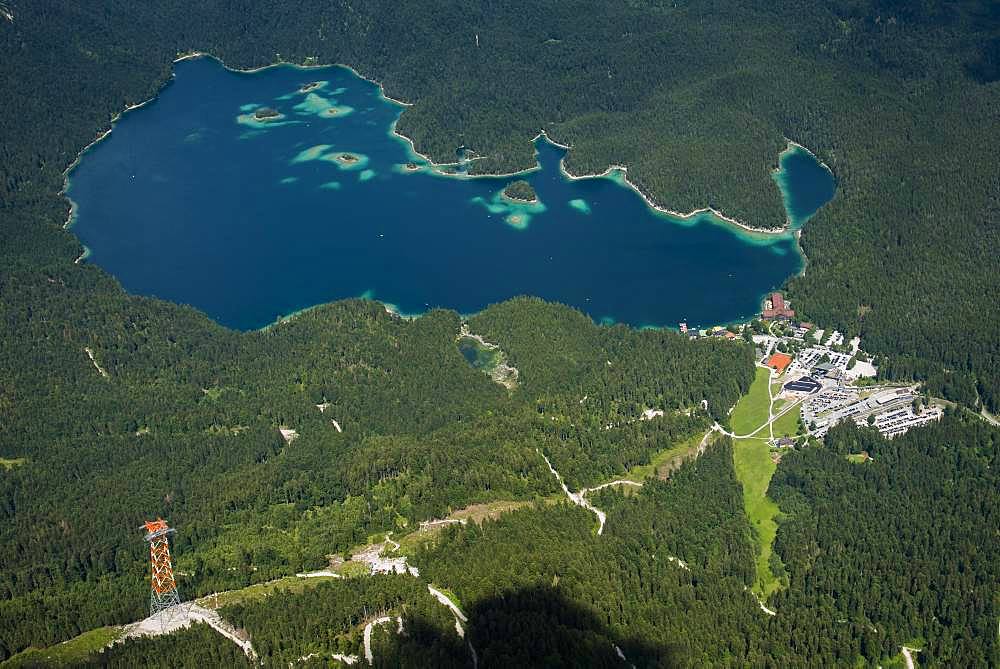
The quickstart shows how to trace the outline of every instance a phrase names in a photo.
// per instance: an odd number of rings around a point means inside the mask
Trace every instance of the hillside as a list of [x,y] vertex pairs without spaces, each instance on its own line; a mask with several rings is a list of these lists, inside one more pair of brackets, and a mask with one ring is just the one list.
[[[690,342],[674,333],[599,327],[577,311],[531,299],[519,299],[488,310],[473,320],[510,349],[509,360],[520,371],[522,383],[513,393],[467,363],[458,349],[459,316],[438,310],[410,322],[391,315],[379,304],[355,300],[316,309],[262,333],[205,335],[205,321],[178,307],[161,306],[178,317],[156,322],[146,300],[133,300],[128,325],[91,324],[85,336],[104,377],[81,347],[37,333],[35,340],[4,338],[10,344],[22,343],[5,362],[35,359],[37,363],[7,381],[26,398],[7,408],[2,441],[27,461],[3,474],[0,543],[3,564],[0,638],[10,653],[30,643],[51,643],[93,627],[138,618],[145,607],[148,558],[136,528],[145,518],[163,514],[185,529],[175,545],[187,597],[227,589],[325,565],[328,554],[345,550],[379,531],[400,530],[468,505],[497,499],[530,500],[559,490],[536,449],[549,451],[574,487],[603,480],[706,428],[712,419],[700,406],[731,406],[750,382],[750,348],[717,341]],[[545,359],[526,355],[540,339],[542,332],[560,353]],[[636,420],[650,406],[671,414],[656,422]],[[280,430],[294,430],[298,436],[286,443]]]
[[[996,634],[997,431],[953,411],[938,425],[890,442],[853,426],[830,432],[826,446],[794,453],[779,464],[767,494],[777,506],[774,552],[788,584],[767,601],[779,614],[767,617],[754,597],[753,536],[727,439],[664,482],[652,480],[632,495],[606,488],[591,500],[607,513],[607,532],[596,537],[592,513],[569,505],[541,455],[549,457],[572,491],[615,479],[723,422],[755,378],[750,345],[595,324],[581,312],[526,296],[468,317],[468,330],[498,347],[519,375],[510,389],[467,363],[456,344],[464,318],[442,309],[408,321],[360,299],[325,305],[265,330],[242,333],[225,329],[190,307],[126,294],[114,278],[87,262],[67,223],[64,171],[119,113],[169,85],[172,60],[193,51],[213,53],[238,69],[278,62],[348,64],[409,103],[397,128],[434,160],[452,160],[459,145],[476,151],[475,171],[500,172],[529,167],[538,130],[571,147],[564,166],[577,175],[625,164],[630,182],[658,203],[683,211],[709,206],[754,226],[773,227],[785,216],[771,173],[788,139],[808,147],[835,171],[838,195],[802,231],[807,271],[786,286],[799,314],[863,339],[887,377],[924,380],[929,394],[1000,412],[1000,271],[1000,175],[1000,9],[985,0],[914,4],[892,0],[715,2],[531,3],[512,11],[491,3],[279,2],[166,2],[32,3],[0,2],[0,114],[0,460],[0,658],[143,617],[148,596],[148,554],[136,526],[160,514],[182,529],[173,548],[185,598],[242,587],[326,566],[331,556],[478,503],[510,500],[520,509],[479,526],[453,527],[415,553],[427,576],[454,590],[470,615],[469,638],[483,648],[483,665],[550,658],[616,663],[614,645],[647,664],[816,666],[882,662],[919,638],[924,661],[957,667],[1000,664]],[[320,634],[356,649],[370,586],[416,635],[377,634],[379,657],[465,662],[447,617],[413,582],[364,585]],[[291,630],[309,613],[339,605],[315,594],[290,594],[228,611],[251,631],[279,604],[286,613],[264,644],[283,665],[313,649]],[[94,661],[129,666],[155,663],[158,652],[183,644],[175,637],[126,643]],[[205,628],[182,637],[224,663],[241,657]],[[523,621],[541,619],[552,646],[533,646]],[[843,457],[864,450],[876,461],[858,465]]]
[[[420,574],[356,575],[341,567],[342,578],[288,579],[203,599],[252,642],[256,658],[266,666],[323,666],[372,653],[375,666],[473,666],[473,655],[480,666],[622,666],[619,653],[636,666],[895,666],[902,646],[919,649],[919,661],[930,666],[992,666],[1000,656],[994,633],[997,554],[989,537],[1000,513],[996,475],[996,433],[978,421],[949,418],[940,425],[890,442],[855,428],[835,429],[827,446],[787,456],[772,485],[782,513],[776,549],[788,571],[789,584],[764,607],[749,590],[754,580],[751,533],[733,463],[735,446],[722,436],[713,441],[699,459],[681,466],[666,482],[648,478],[636,492],[604,489],[593,501],[608,512],[604,537],[594,535],[593,516],[579,507],[545,500],[462,525],[456,522],[424,537],[406,556]],[[204,628],[151,639],[130,639],[97,655],[97,639],[121,634],[107,627],[81,636],[72,643],[22,654],[15,662],[59,666],[66,657],[87,657],[94,666],[161,666],[161,655],[226,657],[226,664],[243,666],[244,657],[235,644]],[[857,462],[847,457],[861,449],[875,454],[875,461]]]

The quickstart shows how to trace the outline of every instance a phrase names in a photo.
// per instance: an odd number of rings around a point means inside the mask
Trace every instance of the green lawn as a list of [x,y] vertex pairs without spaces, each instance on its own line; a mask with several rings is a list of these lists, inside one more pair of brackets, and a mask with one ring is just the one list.
[[345,578],[363,577],[370,573],[370,569],[368,565],[361,562],[347,561],[339,568],[335,570]]
[[769,370],[757,367],[755,378],[748,393],[741,398],[734,409],[730,417],[731,430],[738,435],[748,434],[767,422],[770,403],[769,390]]
[[775,437],[791,437],[799,434],[799,427],[798,423],[801,410],[801,405],[799,405],[776,420],[773,425]]
[[[734,465],[736,474],[743,487],[745,512],[755,532],[757,543],[756,569],[757,579],[754,589],[765,598],[779,587],[779,582],[771,570],[769,564],[777,528],[776,518],[779,512],[777,505],[765,495],[776,465],[770,458],[770,449],[765,439],[735,439],[734,444]],[[748,393],[740,399],[733,411],[730,422],[733,432],[737,434],[748,434],[765,424],[768,418],[769,398],[769,370],[757,367],[755,379]],[[791,425],[791,434],[795,434],[798,408],[778,420],[776,429],[788,421]]]
[[107,646],[121,634],[122,628],[115,626],[109,626],[88,631],[70,640],[43,649],[29,648],[11,657],[6,661],[0,664],[4,669],[18,667],[53,667],[74,666],[83,664],[91,653],[99,651]]
[[780,587],[780,583],[771,570],[769,564],[777,529],[776,519],[779,513],[778,507],[766,494],[770,480],[777,466],[770,458],[770,449],[766,441],[754,439],[744,439],[734,441],[734,466],[737,478],[742,483],[745,512],[756,534],[757,546],[756,566],[757,578],[754,590],[765,598]]

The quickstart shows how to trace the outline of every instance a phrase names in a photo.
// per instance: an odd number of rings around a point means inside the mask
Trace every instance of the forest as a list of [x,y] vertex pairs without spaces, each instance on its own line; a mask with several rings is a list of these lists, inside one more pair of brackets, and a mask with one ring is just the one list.
[[837,197],[809,222],[801,239],[810,269],[787,285],[797,310],[811,321],[863,336],[866,348],[890,359],[893,378],[917,378],[952,400],[1000,411],[1000,348],[998,330],[1000,177],[993,149],[998,142],[1000,10],[988,0],[923,3],[876,0],[746,2],[734,7],[715,1],[595,3],[585,11],[557,0],[524,4],[515,11],[493,3],[454,0],[429,8],[380,2],[334,2],[304,10],[297,2],[255,2],[251,9],[222,0],[192,5],[176,0],[140,7],[124,0],[107,0],[100,5],[13,3],[14,21],[0,23],[4,99],[19,101],[0,110],[5,140],[0,148],[0,253],[8,271],[68,273],[67,261],[80,255],[79,243],[60,228],[69,206],[60,192],[64,170],[125,106],[146,100],[169,81],[172,58],[194,51],[214,53],[232,67],[248,68],[279,61],[306,63],[344,62],[384,85],[388,95],[413,103],[401,116],[398,130],[413,139],[418,150],[439,161],[450,161],[459,145],[476,150],[473,171],[507,171],[532,165],[531,139],[543,128],[554,140],[571,146],[565,165],[573,173],[601,172],[610,164],[627,165],[629,180],[658,203],[680,212],[709,206],[752,225],[771,228],[784,220],[781,197],[770,175],[787,138],[806,146],[831,167],[838,181]]
[[[2,427],[3,439],[27,462],[2,474],[0,492],[0,645],[8,654],[36,642],[52,643],[93,627],[140,618],[146,603],[148,558],[138,525],[160,514],[182,529],[174,545],[185,597],[221,591],[325,565],[328,555],[361,544],[374,532],[403,529],[473,504],[499,499],[530,501],[559,491],[538,450],[557,460],[568,483],[576,488],[621,474],[711,424],[708,409],[724,413],[749,386],[753,357],[748,345],[710,340],[693,342],[673,333],[599,327],[576,310],[527,297],[488,308],[470,324],[510,348],[509,359],[522,373],[522,384],[512,393],[466,362],[458,348],[459,316],[440,310],[410,321],[391,315],[380,304],[353,300],[315,309],[289,322],[256,333],[193,337],[209,323],[188,309],[126,297],[127,321],[75,333],[70,327],[55,341],[37,319],[35,340],[11,339],[6,365],[34,358],[33,368],[9,379],[21,394]],[[560,355],[535,356],[540,331]],[[654,407],[668,412],[660,421],[638,421],[643,410]],[[82,348],[85,341],[108,377],[101,376]],[[299,436],[287,444],[278,430],[293,427]]]
[[533,202],[537,200],[537,195],[532,186],[526,180],[515,180],[506,186],[502,194],[509,199],[529,202]]
[[[471,504],[500,499],[531,502],[531,508],[483,525],[451,530],[418,557],[430,578],[447,581],[468,608],[484,665],[553,657],[571,666],[581,653],[611,665],[614,645],[646,665],[827,666],[891,658],[912,639],[924,644],[920,660],[941,666],[997,666],[997,431],[961,413],[892,442],[853,428],[831,431],[826,446],[786,455],[770,486],[782,514],[776,546],[791,583],[769,601],[782,614],[767,620],[744,588],[752,579],[752,548],[725,442],[664,483],[650,483],[634,498],[606,490],[595,497],[609,513],[608,534],[595,544],[590,513],[542,501],[560,492],[538,451],[550,456],[573,489],[607,480],[721,420],[754,378],[750,346],[596,325],[580,312],[532,298],[513,299],[469,318],[470,330],[499,345],[521,377],[512,393],[467,364],[455,344],[462,317],[438,310],[408,322],[364,300],[330,304],[259,332],[230,332],[190,307],[126,294],[112,276],[85,262],[68,222],[63,172],[126,106],[147,100],[169,82],[175,57],[205,51],[240,69],[277,62],[349,64],[409,103],[398,126],[426,156],[448,161],[462,145],[482,156],[472,169],[493,172],[529,167],[538,130],[571,147],[565,168],[578,174],[627,164],[629,180],[658,203],[683,211],[710,206],[755,226],[773,227],[785,217],[771,174],[787,137],[813,150],[838,177],[838,194],[802,231],[809,270],[786,285],[796,310],[811,320],[861,337],[888,378],[923,380],[931,393],[977,409],[1000,410],[1000,174],[994,148],[1000,144],[1000,8],[986,0],[914,4],[895,0],[588,3],[587,8],[552,0],[511,7],[469,0],[435,4],[261,1],[38,3],[10,0],[0,27],[0,256],[0,457],[13,465],[0,468],[0,658],[144,615],[148,594],[147,555],[138,524],[160,514],[181,529],[173,547],[186,599],[318,567],[375,533],[403,529]],[[414,637],[378,636],[382,656],[465,662],[440,612],[406,585],[385,584],[383,594],[413,619]],[[154,665],[161,651],[202,648],[221,665],[243,660],[205,628],[176,637],[119,644],[94,662],[125,666]],[[346,607],[330,637],[351,645],[356,611]],[[542,619],[553,645],[540,649],[523,620]],[[267,643],[275,659],[298,642],[290,632]],[[863,449],[876,459],[860,466],[842,457]],[[232,611],[251,630],[262,612]],[[664,410],[662,420],[637,421],[645,409]],[[299,438],[287,443],[278,428],[294,429]],[[691,572],[652,555],[678,557]]]
[[[790,574],[790,585],[769,600],[777,615],[767,616],[747,588],[753,582],[752,529],[742,512],[741,489],[732,470],[732,444],[722,436],[698,459],[683,466],[666,481],[650,480],[634,495],[608,488],[596,500],[608,513],[607,534],[595,538],[590,513],[569,504],[537,504],[478,525],[453,526],[412,556],[421,574],[354,578],[224,607],[220,613],[250,635],[265,666],[283,666],[309,655],[326,667],[332,654],[360,654],[362,622],[387,613],[402,616],[403,635],[381,626],[373,641],[377,666],[471,666],[470,645],[481,667],[542,666],[622,666],[616,648],[636,667],[729,666],[889,666],[904,643],[920,648],[920,666],[995,667],[1000,656],[996,634],[999,549],[991,538],[1000,519],[1000,483],[997,479],[998,432],[975,420],[950,415],[939,425],[889,442],[871,430],[848,427],[832,430],[828,444],[788,454],[771,486],[782,512],[777,549]],[[446,584],[468,616],[463,639],[457,636],[451,614],[428,595],[425,583]],[[127,641],[95,659],[139,657],[161,641]],[[207,636],[194,642],[176,637],[172,644],[199,643],[219,654],[219,641]],[[875,458],[865,463],[850,462],[846,456],[864,450]]]

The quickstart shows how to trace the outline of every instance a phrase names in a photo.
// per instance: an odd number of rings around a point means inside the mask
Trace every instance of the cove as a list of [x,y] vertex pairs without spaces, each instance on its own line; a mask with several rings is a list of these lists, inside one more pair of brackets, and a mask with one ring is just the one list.
[[[571,180],[559,168],[565,150],[541,138],[536,141],[538,167],[513,177],[466,177],[459,163],[450,177],[433,168],[392,130],[403,107],[384,98],[378,87],[343,67],[274,66],[250,73],[232,72],[210,57],[176,62],[174,80],[151,102],[122,116],[106,138],[90,147],[69,175],[67,193],[74,203],[73,229],[89,252],[88,260],[111,272],[129,292],[190,304],[225,326],[245,330],[266,326],[282,316],[328,301],[361,296],[377,299],[408,315],[443,306],[467,314],[516,295],[529,294],[575,306],[596,320],[642,326],[674,326],[679,321],[707,325],[747,318],[758,311],[761,296],[801,269],[802,259],[792,234],[764,236],[748,234],[705,213],[683,221],[653,210],[618,174]],[[503,197],[503,188],[515,178],[529,181],[539,201],[525,204]]]
[[833,198],[836,188],[836,182],[830,170],[816,159],[811,152],[796,144],[790,142],[788,149],[781,154],[779,162],[780,168],[772,175],[782,192],[790,229],[797,230],[824,205]]

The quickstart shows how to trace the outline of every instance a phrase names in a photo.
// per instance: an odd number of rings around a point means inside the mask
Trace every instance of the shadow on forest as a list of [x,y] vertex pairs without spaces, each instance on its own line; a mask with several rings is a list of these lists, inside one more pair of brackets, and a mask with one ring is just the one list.
[[[480,669],[522,667],[672,667],[685,665],[683,648],[654,645],[637,638],[624,638],[615,634],[590,611],[569,600],[555,588],[535,587],[506,593],[498,597],[482,601],[465,611],[469,618],[466,628],[466,638],[476,650]],[[411,616],[406,619],[406,633],[396,641],[394,652],[375,658],[375,666],[412,667],[471,667],[470,649],[455,638],[441,635],[440,630],[421,618]],[[622,650],[627,662],[618,655],[616,646]]]

